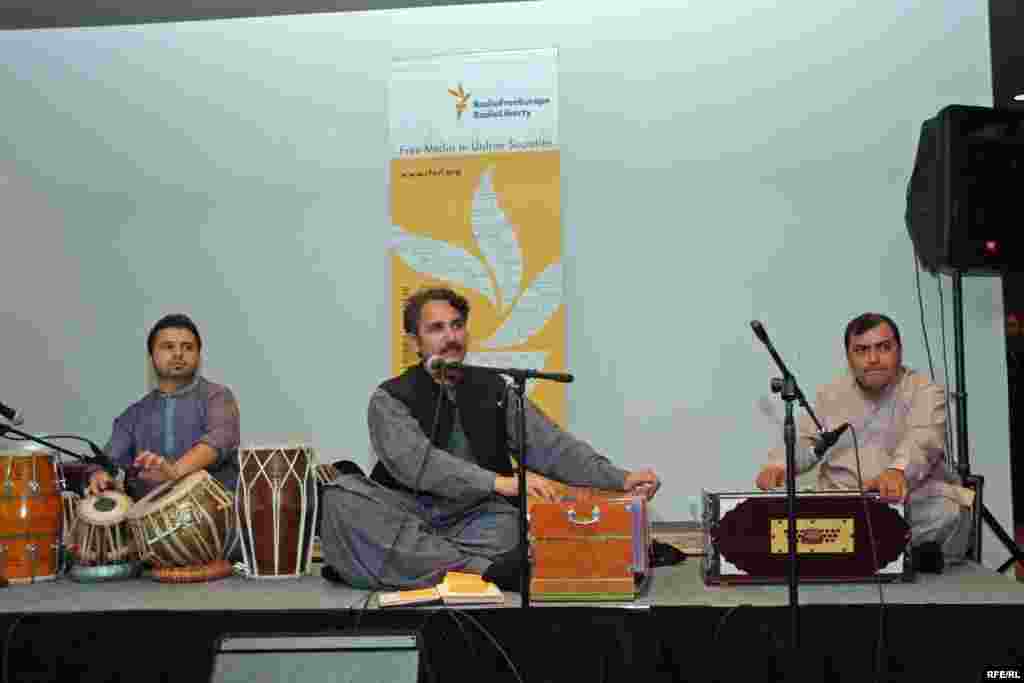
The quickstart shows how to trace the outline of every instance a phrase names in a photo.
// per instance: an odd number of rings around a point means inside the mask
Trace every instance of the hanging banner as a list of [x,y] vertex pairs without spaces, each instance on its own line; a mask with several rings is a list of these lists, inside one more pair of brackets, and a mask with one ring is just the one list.
[[[392,369],[395,374],[420,361],[402,329],[402,302],[423,286],[448,286],[467,298],[471,306],[467,363],[498,367],[516,367],[552,371],[565,371],[566,326],[561,259],[560,164],[557,136],[556,50],[548,49],[435,57],[394,63],[389,91],[390,161]],[[552,419],[564,426],[566,393],[564,384],[530,381],[529,396]]]

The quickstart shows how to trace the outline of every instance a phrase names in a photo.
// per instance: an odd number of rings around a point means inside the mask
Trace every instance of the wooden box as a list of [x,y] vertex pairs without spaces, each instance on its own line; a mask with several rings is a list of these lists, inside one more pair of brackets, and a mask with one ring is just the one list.
[[530,508],[530,533],[533,561],[531,584],[531,598],[540,601],[617,601],[634,599],[650,576],[650,559],[651,533],[646,498],[623,493],[569,487],[560,502],[534,502]]

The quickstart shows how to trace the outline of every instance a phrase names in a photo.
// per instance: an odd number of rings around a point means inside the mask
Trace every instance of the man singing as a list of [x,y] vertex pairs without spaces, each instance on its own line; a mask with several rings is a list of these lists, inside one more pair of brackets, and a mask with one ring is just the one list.
[[[370,478],[355,474],[342,475],[325,489],[321,539],[325,560],[347,584],[361,588],[415,588],[437,584],[450,569],[484,574],[498,558],[510,566],[518,562],[518,512],[509,499],[517,494],[518,482],[508,453],[517,451],[515,423],[517,412],[509,402],[506,381],[491,372],[473,368],[428,372],[429,360],[462,361],[467,352],[469,303],[450,289],[427,289],[414,294],[404,305],[403,326],[424,361],[380,385],[371,396],[368,413],[370,443],[378,460]],[[533,471],[562,482],[653,496],[661,484],[652,470],[629,472],[616,467],[582,441],[560,429],[528,400],[525,411],[528,474],[526,484],[530,494],[552,501],[556,495],[552,483],[534,475]]]

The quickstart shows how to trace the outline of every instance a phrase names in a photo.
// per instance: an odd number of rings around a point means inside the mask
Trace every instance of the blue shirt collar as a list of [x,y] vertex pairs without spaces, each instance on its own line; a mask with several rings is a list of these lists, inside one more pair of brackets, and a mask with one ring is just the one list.
[[166,393],[157,388],[154,391],[155,395],[166,398],[176,398],[181,397],[193,391],[198,385],[201,379],[201,375],[197,372],[192,382],[184,386],[173,392]]

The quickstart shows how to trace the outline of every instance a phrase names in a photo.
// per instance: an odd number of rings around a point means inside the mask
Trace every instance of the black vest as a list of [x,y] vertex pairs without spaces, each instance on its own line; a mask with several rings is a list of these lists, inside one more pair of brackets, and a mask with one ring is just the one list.
[[[492,373],[466,368],[463,373],[463,379],[456,387],[456,401],[455,405],[445,396],[442,400],[433,444],[437,449],[447,450],[454,424],[454,410],[457,405],[462,428],[467,438],[473,458],[478,465],[500,475],[512,475],[512,464],[509,457],[506,421],[507,384],[502,378]],[[406,405],[428,439],[432,432],[439,394],[443,389],[426,371],[420,363],[379,386],[392,397]],[[377,462],[370,478],[393,489],[411,490],[394,479],[381,462]]]

